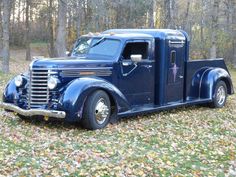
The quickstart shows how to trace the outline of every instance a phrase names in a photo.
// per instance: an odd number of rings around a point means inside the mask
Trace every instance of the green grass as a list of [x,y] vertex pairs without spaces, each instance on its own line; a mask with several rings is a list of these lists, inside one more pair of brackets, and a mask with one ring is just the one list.
[[[50,121],[34,120],[24,121],[11,113],[7,113],[1,110],[0,123],[0,174],[14,176],[69,176],[134,176],[224,176],[229,175],[233,176],[236,164],[236,111],[235,107],[236,101],[236,96],[232,95],[228,100],[226,107],[222,109],[212,109],[200,106],[181,108],[149,115],[130,118],[125,118],[116,124],[108,126],[105,130],[89,131],[82,129],[77,125],[72,125],[57,121]],[[1,90],[12,75],[5,75],[0,73]],[[231,71],[234,83],[236,86],[236,70]]]
[[34,42],[29,45],[33,48],[42,48],[47,47],[48,43],[46,42],[40,41],[36,41]]

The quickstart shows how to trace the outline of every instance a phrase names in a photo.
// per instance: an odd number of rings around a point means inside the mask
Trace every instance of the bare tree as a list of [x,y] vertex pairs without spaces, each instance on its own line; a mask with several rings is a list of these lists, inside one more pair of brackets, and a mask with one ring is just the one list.
[[55,45],[56,55],[57,57],[61,57],[66,56],[66,23],[67,5],[67,0],[58,0],[59,5],[58,14],[58,27],[57,32]]
[[26,0],[26,16],[25,20],[26,18],[25,24],[26,28],[25,33],[25,37],[26,53],[26,60],[29,61],[31,60],[31,56],[30,41],[30,22],[29,24],[30,14],[29,16],[30,12],[30,6],[31,0]]
[[11,4],[11,0],[3,0],[3,14],[2,21],[3,39],[2,57],[3,59],[2,66],[2,70],[4,73],[8,73],[9,71],[9,61],[10,57],[9,46],[9,26],[10,20]]
[[50,57],[54,57],[55,56],[54,41],[54,37],[53,22],[53,18],[52,14],[53,8],[53,0],[49,0],[48,5],[48,21],[49,37],[49,55]]
[[189,17],[190,6],[191,0],[187,0],[187,4],[186,11],[184,15],[183,24],[182,25],[183,29],[187,31],[188,33],[190,30],[189,20],[190,22]]
[[235,69],[236,67],[236,17],[235,19],[236,15],[236,2],[234,1],[232,2],[233,6],[233,13],[232,18],[233,16],[232,21],[232,30],[233,36],[232,34],[233,38],[233,64]]
[[219,0],[214,0],[213,5],[212,17],[211,30],[211,45],[210,54],[210,58],[216,58],[217,54],[217,36],[218,22],[219,6]]
[[150,28],[154,28],[155,27],[155,23],[154,14],[156,7],[156,0],[151,0],[151,6],[149,10],[149,26]]
[[164,0],[164,13],[165,11],[164,16],[164,28],[173,28],[175,27],[174,22],[174,12],[175,0]]
[[78,38],[81,34],[81,30],[82,20],[84,10],[83,12],[82,8],[81,4],[82,4],[81,0],[78,0],[76,4],[75,5],[77,8],[76,12],[76,16],[77,20],[76,21],[76,26],[77,36]]
[[3,42],[2,37],[3,39],[2,32],[3,34],[2,27],[2,0],[0,0],[0,58],[1,56],[3,44]]

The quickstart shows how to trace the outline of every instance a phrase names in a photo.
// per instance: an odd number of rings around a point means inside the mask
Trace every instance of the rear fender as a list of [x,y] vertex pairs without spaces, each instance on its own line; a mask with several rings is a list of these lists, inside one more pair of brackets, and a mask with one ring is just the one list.
[[219,68],[208,68],[203,74],[201,78],[202,78],[200,82],[199,89],[199,97],[203,99],[207,99],[207,98],[211,99],[215,97],[214,92],[217,82],[221,80],[224,81],[227,87],[227,93],[230,95],[234,93],[232,82],[231,78],[229,74],[225,69]]
[[60,111],[61,110],[65,111],[67,115],[66,119],[71,122],[78,121],[81,119],[83,112],[84,104],[88,96],[93,92],[100,89],[100,90],[104,90],[114,102],[117,113],[126,111],[130,109],[130,106],[127,100],[124,95],[120,92],[120,90],[110,83],[100,78],[94,77],[85,77],[83,78],[79,78],[74,80],[67,85],[59,101],[58,107]]

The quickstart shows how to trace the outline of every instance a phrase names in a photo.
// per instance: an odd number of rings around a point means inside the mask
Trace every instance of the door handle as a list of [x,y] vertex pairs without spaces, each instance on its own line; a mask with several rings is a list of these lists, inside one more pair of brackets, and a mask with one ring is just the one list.
[[146,67],[148,69],[152,68],[152,65],[144,65],[144,67]]
[[133,64],[132,62],[128,61],[123,61],[122,64],[124,66],[129,66]]
[[181,75],[180,74],[179,78],[182,79],[185,77]]

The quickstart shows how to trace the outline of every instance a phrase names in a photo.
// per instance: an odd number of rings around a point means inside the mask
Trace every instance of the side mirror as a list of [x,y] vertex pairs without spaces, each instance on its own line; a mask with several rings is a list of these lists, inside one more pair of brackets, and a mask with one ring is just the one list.
[[143,61],[142,60],[142,55],[136,54],[138,55],[134,54],[136,55],[132,55],[130,56],[132,61],[136,63]]
[[70,54],[70,52],[68,51],[66,51],[66,56],[69,56]]

